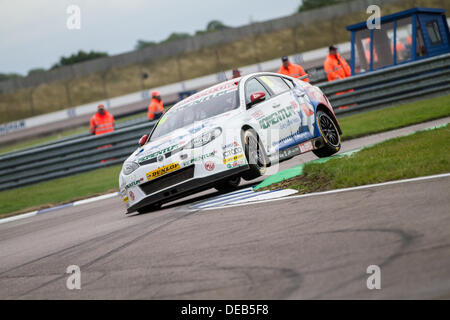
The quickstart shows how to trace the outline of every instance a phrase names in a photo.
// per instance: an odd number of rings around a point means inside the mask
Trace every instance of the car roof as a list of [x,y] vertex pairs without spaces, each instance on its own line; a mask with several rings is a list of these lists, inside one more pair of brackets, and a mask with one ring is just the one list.
[[174,108],[180,106],[181,106],[198,99],[202,97],[206,96],[212,93],[224,91],[228,90],[235,86],[239,86],[240,78],[236,78],[234,79],[228,80],[206,88],[180,101],[176,104],[175,103]]
[[258,72],[252,73],[247,75],[232,79],[221,82],[212,86],[206,88],[180,101],[172,107],[175,108],[186,104],[199,98],[207,95],[212,92],[226,90],[233,86],[233,85],[237,86],[244,81],[251,77],[258,76],[268,75],[279,76],[283,77],[286,76],[277,73],[269,72]]

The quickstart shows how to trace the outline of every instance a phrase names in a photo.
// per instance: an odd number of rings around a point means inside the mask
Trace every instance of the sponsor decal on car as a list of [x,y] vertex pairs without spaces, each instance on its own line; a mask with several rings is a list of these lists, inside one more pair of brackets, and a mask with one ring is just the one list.
[[140,148],[142,149],[138,150],[138,152],[136,152],[136,156],[137,155],[143,152],[144,150],[144,148]]
[[126,185],[125,184],[125,189],[129,189],[129,188],[137,185],[144,181],[144,178],[139,178],[141,179],[132,182]]
[[213,151],[213,152],[193,158],[189,160],[184,162],[183,165],[183,166],[187,166],[195,162],[198,162],[207,158],[214,156],[217,152],[218,151]]
[[244,160],[240,160],[230,163],[227,164],[227,168],[230,169],[240,166],[244,165],[245,164]]
[[293,100],[290,102],[292,107],[293,107],[294,110],[297,110],[298,109],[298,105],[296,101]]
[[258,120],[264,117],[264,113],[260,110],[258,110],[251,114],[251,115],[254,119]]
[[287,107],[273,113],[266,117],[260,120],[259,123],[262,129],[267,129],[271,126],[276,124],[290,117],[294,114],[295,111],[293,109],[291,105]]
[[223,150],[234,147],[238,147],[241,145],[237,142],[235,141],[233,142],[222,146],[222,148]]
[[226,94],[237,90],[237,87],[230,87],[229,89],[221,90],[216,90],[210,94],[206,95],[202,94],[204,93],[199,93],[200,96],[196,97],[196,99],[189,101],[188,101],[190,97],[184,100],[183,100],[182,104],[177,105],[174,110],[177,111],[182,110],[189,107],[197,105],[214,98],[224,94]]
[[242,147],[237,147],[228,149],[223,152],[223,158],[228,158],[228,157],[242,153]]
[[183,107],[186,105],[190,104],[195,101],[195,102],[201,99],[206,97],[208,99],[215,95],[225,92],[227,92],[237,90],[238,82],[228,82],[221,84],[195,94],[183,100],[183,101],[184,102],[176,107]]
[[299,141],[304,141],[308,140],[312,138],[312,134],[308,131],[308,127],[304,126],[301,126],[293,135],[293,137],[296,141],[301,142]]
[[301,120],[300,118],[296,117],[295,118],[289,119],[281,124],[280,127],[280,129],[284,129],[295,124],[296,123],[300,122]]
[[308,96],[310,96],[313,100],[322,101],[323,99],[323,93],[319,90],[316,88],[312,86],[310,86],[305,88]]
[[299,148],[301,153],[303,153],[313,150],[313,146],[311,141],[310,140],[303,143],[298,145]]
[[129,200],[128,196],[126,196],[123,198],[123,202],[127,203]]
[[236,155],[225,159],[223,159],[223,163],[225,164],[239,160],[245,157],[244,156],[243,154],[238,154],[240,155]]
[[164,154],[173,150],[178,147],[178,144],[177,144],[152,153],[139,159],[138,162],[139,164],[146,161],[154,158],[158,156],[159,155],[164,155]]
[[301,105],[303,110],[306,115],[307,116],[309,117],[314,115],[314,111],[311,110],[309,105],[307,104],[303,104]]
[[134,201],[135,200],[135,196],[133,192],[131,191],[129,191],[129,196],[132,201]]
[[287,158],[300,154],[300,152],[298,146],[296,146],[282,150],[279,151],[279,159],[283,159]]
[[194,134],[204,128],[204,126],[200,126],[198,127],[189,129],[189,131],[188,129],[189,133]]
[[167,117],[168,118],[166,114],[164,115],[163,115],[162,119],[159,121],[158,126],[163,124],[163,123],[167,121]]
[[157,169],[146,173],[147,180],[149,180],[149,181],[153,179],[161,176],[167,173],[175,171],[179,169],[180,167],[180,165],[177,161],[176,163],[172,163],[170,164]]
[[207,161],[204,165],[205,169],[208,171],[213,171],[215,167],[215,166],[214,162],[210,161]]

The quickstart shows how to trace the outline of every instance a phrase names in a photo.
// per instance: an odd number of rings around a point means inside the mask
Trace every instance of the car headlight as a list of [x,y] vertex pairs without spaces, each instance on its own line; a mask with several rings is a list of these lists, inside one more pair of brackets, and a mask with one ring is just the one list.
[[122,172],[126,175],[128,175],[135,171],[139,166],[136,162],[134,162],[128,161],[130,162],[125,162],[123,166]]
[[208,131],[197,137],[192,139],[184,148],[188,149],[192,149],[201,147],[207,144],[212,141],[216,138],[222,133],[222,129],[219,127],[213,129]]

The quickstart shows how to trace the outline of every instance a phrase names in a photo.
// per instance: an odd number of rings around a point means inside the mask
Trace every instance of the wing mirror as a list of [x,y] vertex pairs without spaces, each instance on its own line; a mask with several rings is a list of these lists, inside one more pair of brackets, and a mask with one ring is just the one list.
[[142,136],[139,141],[139,145],[142,146],[147,142],[149,136],[147,134],[143,136]]
[[264,92],[255,92],[250,95],[250,100],[251,100],[247,107],[249,107],[255,104],[265,100],[266,96]]

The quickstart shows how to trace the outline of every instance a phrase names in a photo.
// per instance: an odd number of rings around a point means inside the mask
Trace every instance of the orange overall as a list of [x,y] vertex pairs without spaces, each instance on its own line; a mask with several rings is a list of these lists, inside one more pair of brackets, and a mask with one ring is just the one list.
[[[347,62],[337,52],[336,55],[330,54],[327,57],[324,62],[324,70],[327,76],[328,81],[332,81],[346,78],[351,76],[351,69]],[[349,92],[353,92],[353,89],[341,92],[337,92],[336,95],[343,94]],[[343,109],[349,106],[342,106],[338,109]]]
[[[105,109],[104,114],[99,114],[98,112],[93,115],[90,120],[90,130],[92,134],[99,135],[114,131],[114,119],[113,115],[108,112]],[[112,144],[107,144],[109,145],[100,146],[96,149],[102,149],[112,147]],[[101,160],[101,163],[104,163],[108,160]],[[109,159],[114,161],[114,158]]]
[[150,121],[155,119],[155,115],[162,115],[164,112],[163,102],[160,100],[153,98],[152,99],[150,104],[148,107],[148,118]]
[[99,135],[114,131],[114,116],[105,110],[103,115],[99,114],[98,112],[93,115],[90,120],[90,130],[92,134]]
[[[295,64],[293,64],[289,62],[288,68],[286,68],[282,65],[278,71],[279,74],[287,75],[296,78],[298,78],[304,75],[306,75],[306,73],[303,68],[299,65]],[[309,82],[309,79],[308,78],[304,78],[303,81],[308,82]]]

